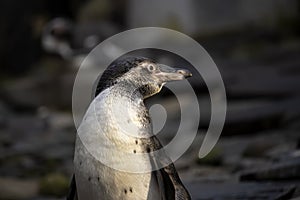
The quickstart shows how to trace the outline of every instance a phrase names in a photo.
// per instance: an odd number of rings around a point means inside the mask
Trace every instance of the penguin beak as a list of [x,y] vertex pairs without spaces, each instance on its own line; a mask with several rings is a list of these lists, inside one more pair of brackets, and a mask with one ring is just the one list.
[[184,80],[184,79],[192,76],[192,74],[189,70],[178,68],[173,68],[166,65],[160,64],[158,64],[159,72],[156,74],[162,82],[167,82],[180,80]]

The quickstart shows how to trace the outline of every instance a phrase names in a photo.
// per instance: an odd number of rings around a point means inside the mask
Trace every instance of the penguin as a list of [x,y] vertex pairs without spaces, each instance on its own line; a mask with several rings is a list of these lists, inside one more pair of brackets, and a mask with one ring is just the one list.
[[[173,68],[156,62],[150,59],[142,57],[127,57],[118,59],[108,66],[100,78],[96,88],[95,97],[91,103],[77,131],[77,136],[75,145],[74,162],[74,174],[72,178],[70,189],[67,199],[72,200],[76,199],[83,200],[117,200],[122,199],[127,200],[186,200],[191,199],[190,195],[181,181],[179,176],[173,164],[167,154],[163,151],[158,155],[153,153],[163,149],[159,140],[153,133],[149,112],[144,103],[144,100],[160,92],[164,84],[171,81],[179,81],[192,76],[191,72],[185,69]],[[164,161],[171,164],[164,165]]]

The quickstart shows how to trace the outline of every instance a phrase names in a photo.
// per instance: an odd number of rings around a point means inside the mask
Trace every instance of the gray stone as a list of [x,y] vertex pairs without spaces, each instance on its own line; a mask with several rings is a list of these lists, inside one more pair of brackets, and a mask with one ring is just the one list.
[[30,199],[38,195],[38,190],[39,192],[38,186],[38,182],[35,180],[24,180],[12,178],[0,178],[0,199],[6,200],[8,199],[13,200],[26,199]]
[[205,200],[209,199],[214,200],[241,200],[239,199],[248,200],[262,200],[266,199],[279,200],[286,200],[291,198],[295,190],[294,186],[290,185],[259,183],[241,183],[243,184],[229,182],[223,183],[201,183],[197,182],[199,183],[186,184],[189,191],[191,193],[192,199],[201,200]]
[[243,181],[269,181],[276,180],[274,181],[283,180],[295,180],[300,179],[300,159],[296,157],[296,159],[291,160],[274,164],[268,167],[263,168],[261,169],[253,170],[246,172],[242,172],[240,176],[240,180]]

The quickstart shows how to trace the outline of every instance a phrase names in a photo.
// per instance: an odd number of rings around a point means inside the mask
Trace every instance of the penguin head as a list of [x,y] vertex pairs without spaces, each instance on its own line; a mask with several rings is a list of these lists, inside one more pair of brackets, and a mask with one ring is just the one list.
[[164,84],[171,81],[183,80],[188,77],[192,76],[191,72],[185,69],[175,68],[170,67],[166,65],[160,64],[150,59],[141,57],[128,57],[116,61],[111,64],[103,73],[101,77],[97,86],[96,95],[98,95],[103,90],[116,84],[121,84],[130,86],[140,92],[143,96],[145,98],[149,97],[159,92]]

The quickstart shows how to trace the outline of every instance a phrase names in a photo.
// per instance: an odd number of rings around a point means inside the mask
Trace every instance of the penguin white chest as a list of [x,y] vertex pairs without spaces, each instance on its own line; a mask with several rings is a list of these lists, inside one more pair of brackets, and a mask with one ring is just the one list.
[[139,102],[130,103],[126,102],[127,97],[121,98],[117,102],[115,97],[111,95],[111,91],[107,89],[100,94],[91,104],[87,111],[83,121],[78,130],[78,135],[76,143],[74,164],[75,162],[75,175],[78,187],[78,193],[79,199],[100,199],[100,197],[103,199],[159,199],[157,185],[156,181],[151,171],[147,173],[135,173],[126,171],[126,169],[151,168],[151,163],[148,155],[139,160],[135,160],[130,156],[143,152],[144,148],[140,141],[141,134],[147,134],[148,127],[141,125],[139,118],[139,113],[136,106]]

